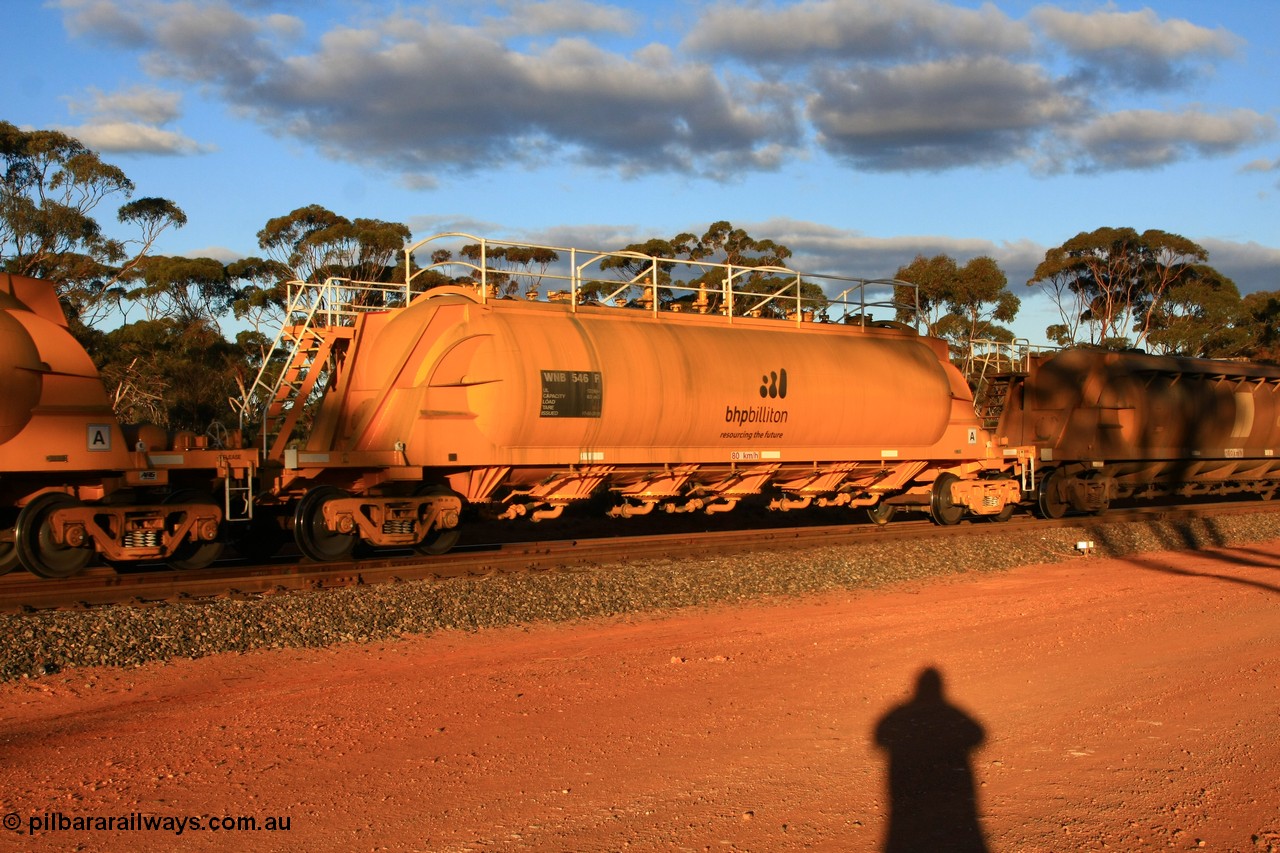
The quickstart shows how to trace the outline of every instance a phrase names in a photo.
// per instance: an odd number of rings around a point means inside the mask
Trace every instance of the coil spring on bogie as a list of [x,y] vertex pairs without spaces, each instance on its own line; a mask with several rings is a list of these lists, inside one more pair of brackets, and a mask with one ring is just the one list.
[[123,543],[126,548],[154,548],[158,547],[162,544],[160,531],[152,530],[134,530],[126,533],[123,538]]
[[389,520],[384,522],[382,529],[384,534],[412,534],[414,531],[414,520]]
[[998,496],[990,495],[985,495],[983,498],[983,503],[984,507],[997,507],[1000,505],[1001,501]]

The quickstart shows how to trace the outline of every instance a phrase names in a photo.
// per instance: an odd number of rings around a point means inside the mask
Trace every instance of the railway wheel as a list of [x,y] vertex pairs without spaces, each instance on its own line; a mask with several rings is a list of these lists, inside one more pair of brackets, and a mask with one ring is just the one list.
[[930,506],[930,514],[937,524],[945,526],[955,525],[961,520],[965,513],[966,509],[963,505],[955,504],[951,496],[951,485],[959,480],[957,476],[948,472],[939,475],[934,483]]
[[333,486],[320,486],[309,491],[297,505],[294,520],[294,537],[299,550],[307,557],[318,562],[330,562],[351,558],[358,540],[355,533],[345,534],[329,530],[324,521],[323,508],[327,501],[349,497],[348,492]]
[[66,578],[78,574],[87,566],[93,555],[93,549],[86,547],[71,547],[55,541],[50,521],[53,513],[60,509],[80,506],[81,502],[65,493],[55,492],[42,495],[25,506],[19,514],[15,531],[14,550],[19,561],[34,574],[47,578]]
[[1055,469],[1041,479],[1038,491],[1038,508],[1040,516],[1047,519],[1054,519],[1063,518],[1070,506],[1066,492],[1067,477],[1061,469]]
[[[170,568],[182,571],[206,568],[221,556],[224,547],[224,543],[220,537],[214,540],[194,542],[187,538],[179,545],[166,563]],[[172,494],[163,501],[167,504],[197,504],[218,506],[211,495],[204,494],[194,490],[181,490]]]
[[887,525],[891,519],[895,516],[897,508],[896,505],[888,504],[882,501],[880,503],[866,507],[866,513],[869,519],[875,524],[879,526]]
[[[428,531],[421,542],[414,546],[415,552],[425,555],[438,555],[446,553],[456,545],[460,537],[461,530],[457,527],[451,528],[436,528]],[[446,486],[434,484],[424,484],[417,489],[415,494],[419,496],[430,496],[443,497],[450,496],[461,497]]]

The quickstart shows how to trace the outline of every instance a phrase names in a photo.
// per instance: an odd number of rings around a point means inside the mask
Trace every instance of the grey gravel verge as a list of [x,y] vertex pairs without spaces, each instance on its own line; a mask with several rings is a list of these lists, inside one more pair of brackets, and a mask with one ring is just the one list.
[[1097,556],[1120,557],[1148,552],[1229,546],[1280,538],[1280,513],[1264,512],[1191,521],[1101,524],[1085,529],[1052,529],[1041,532],[1004,532],[993,525],[990,533],[945,539],[898,540],[675,561],[644,561],[589,570],[492,575],[487,577],[403,583],[317,592],[299,592],[249,599],[0,615],[0,681],[45,675],[80,666],[103,665],[126,667],[176,658],[273,648],[320,647],[349,642],[366,642],[445,630],[474,630],[539,622],[555,622],[808,595],[972,572],[1004,571],[1018,566],[1084,558],[1075,550],[1078,540],[1092,539]]

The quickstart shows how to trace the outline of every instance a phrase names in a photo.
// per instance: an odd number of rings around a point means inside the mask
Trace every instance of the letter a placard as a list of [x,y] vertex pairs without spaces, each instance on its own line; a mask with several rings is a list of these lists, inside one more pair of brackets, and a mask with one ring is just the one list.
[[110,424],[87,424],[87,450],[92,451],[111,451],[112,431]]

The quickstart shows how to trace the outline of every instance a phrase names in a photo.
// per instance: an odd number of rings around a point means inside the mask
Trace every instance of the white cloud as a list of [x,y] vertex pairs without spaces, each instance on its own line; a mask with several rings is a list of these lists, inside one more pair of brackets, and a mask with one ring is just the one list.
[[898,61],[958,55],[1016,54],[1030,50],[1031,31],[990,4],[971,10],[935,0],[808,0],[799,3],[745,6],[739,3],[720,3],[708,9],[683,44],[689,52],[732,56],[746,63],[812,63],[815,57],[847,59],[854,62],[873,60]]
[[1276,120],[1251,110],[1239,109],[1217,114],[1191,109],[1175,113],[1152,110],[1128,110],[1099,116],[1077,128],[1064,132],[1063,137],[1069,141],[1078,168],[1085,170],[1136,169],[1152,168],[1169,164],[1192,155],[1213,156],[1229,153],[1275,136]]
[[1242,294],[1265,290],[1280,290],[1280,248],[1261,245],[1252,241],[1243,242],[1214,238],[1207,238],[1196,241],[1209,251],[1209,264],[1234,281]]
[[503,17],[490,19],[486,26],[493,34],[501,36],[532,36],[549,34],[594,33],[630,34],[639,26],[638,16],[634,12],[619,7],[594,3],[583,0],[507,0],[501,4],[507,14]]
[[91,149],[108,153],[141,153],[165,155],[186,155],[202,153],[213,149],[202,145],[181,133],[135,122],[123,121],[94,120],[78,126],[61,128],[64,132],[78,139]]
[[52,5],[63,10],[66,29],[73,35],[102,40],[127,49],[143,48],[151,41],[143,10],[130,7],[142,4],[126,4],[124,0],[53,0]]
[[[1235,152],[1270,136],[1272,120],[1250,110],[1134,101],[1132,87],[1173,90],[1236,52],[1237,37],[1145,11],[1077,13],[1043,5],[1019,21],[989,3],[970,9],[945,0],[825,0],[709,6],[678,45],[643,40],[651,30],[632,11],[588,0],[510,0],[464,24],[475,8],[423,7],[308,34],[298,17],[269,12],[270,4],[211,0],[59,0],[69,31],[137,52],[153,77],[194,85],[278,135],[304,141],[331,156],[400,172],[412,186],[427,187],[453,173],[556,162],[576,163],[626,176],[662,172],[722,179],[778,168],[820,146],[857,170],[922,171],[1017,163],[1044,170],[1131,170]],[[124,140],[132,122],[136,143],[174,151],[193,150],[162,126],[163,103],[120,94],[96,125],[99,138]],[[1064,76],[1046,46],[1059,45],[1082,64]],[[629,31],[641,36],[624,51],[615,47]]]
[[1185,82],[1196,70],[1187,63],[1225,58],[1236,54],[1242,39],[1220,29],[1208,29],[1183,20],[1163,20],[1149,7],[1133,13],[1108,10],[1080,13],[1042,5],[1031,13],[1031,18],[1049,39],[1060,43],[1073,55],[1089,65],[1083,76],[1105,75],[1123,84],[1140,88],[1169,88]]
[[110,94],[91,87],[84,98],[68,98],[68,107],[73,114],[85,116],[84,122],[76,126],[62,127],[63,131],[75,137],[92,149],[109,153],[140,153],[166,155],[188,155],[212,151],[212,146],[203,145],[179,131],[163,127],[181,118],[181,93],[140,86],[136,86]]
[[1025,157],[1039,133],[1079,113],[1080,105],[1072,98],[1058,91],[1042,69],[1034,65],[1017,65],[999,58],[953,60],[887,69],[870,69],[822,74],[816,84],[817,93],[809,102],[809,116],[824,147],[858,166],[871,170],[940,169],[976,164],[1005,162]]
[[1242,171],[1247,172],[1263,172],[1280,171],[1280,158],[1274,159],[1264,158],[1251,161],[1242,167]]
[[136,86],[116,93],[106,93],[96,88],[89,88],[87,99],[69,99],[69,108],[74,113],[130,119],[153,125],[163,125],[181,117],[181,93],[140,86]]
[[244,254],[224,246],[215,245],[183,251],[180,256],[190,258],[211,258],[225,265],[230,264],[244,258]]

